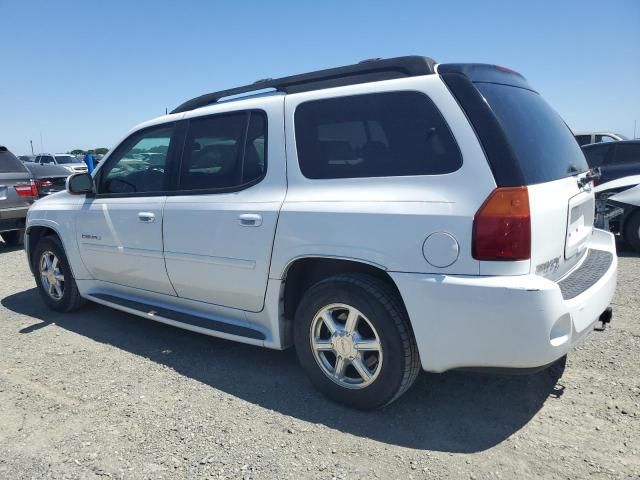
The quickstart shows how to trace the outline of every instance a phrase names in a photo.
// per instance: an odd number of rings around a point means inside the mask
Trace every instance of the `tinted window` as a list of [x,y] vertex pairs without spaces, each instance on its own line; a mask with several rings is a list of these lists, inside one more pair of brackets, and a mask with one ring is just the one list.
[[616,141],[616,139],[608,135],[595,135],[595,143],[606,142],[611,142]]
[[82,160],[81,160],[74,156],[70,155],[56,155],[55,157],[58,164],[82,163],[83,163]]
[[593,168],[602,166],[610,150],[610,145],[605,145],[600,144],[598,145],[592,145],[588,146],[583,149],[584,154],[586,157],[589,167]]
[[591,135],[577,135],[575,137],[579,145],[581,146],[592,143],[591,140]]
[[298,106],[295,115],[295,129],[298,155],[301,171],[306,177],[314,179],[426,175],[450,173],[461,167],[462,159],[458,147],[443,117],[428,97],[418,92],[389,92],[336,98],[306,102]]
[[623,164],[627,163],[636,162],[640,163],[640,143],[636,144],[632,143],[623,143],[615,145],[615,152],[613,161],[610,163],[617,164]]
[[52,156],[46,156],[46,155],[40,157],[40,163],[47,164],[51,163],[52,164],[56,162]]
[[582,152],[572,133],[557,113],[537,93],[523,88],[491,83],[477,83],[476,86],[488,103],[498,120],[514,153],[527,184],[534,184],[556,180],[578,172],[584,172],[589,168]]
[[188,129],[182,161],[179,190],[200,190],[236,188],[262,178],[266,170],[265,153],[265,141],[266,123],[264,114],[256,112],[244,112],[236,114],[222,115],[191,120]]
[[10,173],[25,172],[27,171],[22,162],[4,147],[0,147],[0,173]]
[[166,164],[172,136],[175,127],[164,125],[159,127],[148,129],[133,135],[120,145],[110,158],[109,162],[100,172],[101,177],[99,193],[103,194],[114,193],[138,193],[157,192],[166,190]]

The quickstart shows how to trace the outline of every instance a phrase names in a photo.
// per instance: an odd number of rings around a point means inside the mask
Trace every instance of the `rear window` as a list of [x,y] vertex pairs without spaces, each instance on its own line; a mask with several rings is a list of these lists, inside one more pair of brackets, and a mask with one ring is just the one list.
[[516,158],[527,184],[536,184],[560,179],[589,169],[585,157],[572,133],[558,114],[537,93],[523,88],[491,83],[475,83],[477,87],[498,119]]
[[74,156],[68,155],[56,155],[55,157],[58,164],[82,163],[83,163],[82,160],[81,160]]
[[313,179],[354,178],[446,174],[457,170],[462,164],[462,158],[458,147],[443,117],[430,99],[424,94],[417,92],[388,92],[317,100],[304,103],[297,108],[295,115],[295,125],[297,148],[300,167],[304,176]]
[[610,145],[599,144],[595,145],[590,145],[582,149],[586,157],[588,164],[591,168],[598,167],[602,166],[604,164],[608,154],[610,150]]
[[26,168],[18,158],[10,152],[4,147],[0,147],[0,173],[18,173],[27,172]]
[[615,152],[615,156],[612,164],[625,164],[635,162],[640,164],[640,143],[620,143],[616,145]]

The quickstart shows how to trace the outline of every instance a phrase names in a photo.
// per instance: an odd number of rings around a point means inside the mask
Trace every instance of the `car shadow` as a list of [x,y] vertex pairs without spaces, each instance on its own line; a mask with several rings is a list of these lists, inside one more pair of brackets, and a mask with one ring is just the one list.
[[421,373],[414,386],[398,401],[383,409],[370,412],[358,411],[334,404],[315,391],[299,366],[293,349],[276,351],[246,345],[189,332],[94,304],[72,314],[60,314],[47,310],[34,288],[5,297],[0,303],[9,310],[33,318],[36,322],[19,332],[25,335],[54,323],[65,329],[165,365],[185,376],[265,408],[309,422],[316,423],[357,436],[417,449],[464,453],[483,451],[503,441],[530,421],[549,397],[561,397],[564,388],[559,382],[564,370],[564,358],[548,369],[529,375],[486,374],[454,371],[442,374]]
[[25,249],[23,245],[14,246],[10,246],[4,242],[0,239],[0,254],[13,252],[21,250]]

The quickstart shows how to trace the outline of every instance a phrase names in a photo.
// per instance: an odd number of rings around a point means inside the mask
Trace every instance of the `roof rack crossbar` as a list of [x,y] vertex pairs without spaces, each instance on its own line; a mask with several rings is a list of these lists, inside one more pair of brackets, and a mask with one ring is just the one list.
[[357,64],[284,77],[276,79],[269,78],[257,81],[251,84],[210,93],[188,100],[173,110],[172,114],[185,112],[216,103],[223,98],[261,90],[270,89],[285,93],[295,93],[326,88],[383,80],[431,74],[435,73],[435,61],[429,57],[415,56],[406,56],[387,59],[378,59],[366,60]]

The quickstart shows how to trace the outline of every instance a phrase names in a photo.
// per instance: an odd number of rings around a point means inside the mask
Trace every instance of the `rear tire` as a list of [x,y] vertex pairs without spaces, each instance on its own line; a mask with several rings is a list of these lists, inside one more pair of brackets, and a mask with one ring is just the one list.
[[16,231],[5,232],[1,234],[4,241],[7,245],[13,247],[18,246],[23,244],[24,240],[24,230],[14,230]]
[[626,243],[632,247],[636,252],[640,252],[640,209],[636,209],[630,216],[625,223],[623,237]]
[[34,268],[35,278],[39,293],[43,301],[53,310],[60,312],[71,312],[80,308],[87,302],[80,295],[65,253],[60,240],[55,236],[46,236],[39,240],[34,249],[32,260]]
[[368,275],[356,274],[345,274],[331,277],[317,283],[305,293],[296,312],[294,326],[294,341],[300,363],[315,387],[332,400],[357,409],[374,409],[387,405],[401,396],[414,382],[420,370],[420,363],[417,347],[405,308],[398,294],[386,283]]

